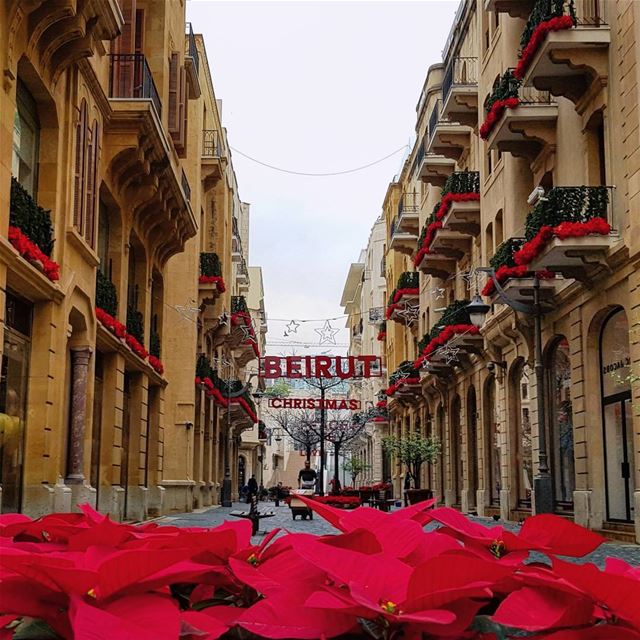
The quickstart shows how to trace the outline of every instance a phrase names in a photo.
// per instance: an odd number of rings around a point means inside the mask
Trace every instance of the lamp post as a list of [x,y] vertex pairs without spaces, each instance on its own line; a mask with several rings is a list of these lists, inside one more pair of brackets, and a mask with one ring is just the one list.
[[[542,319],[544,312],[540,303],[540,279],[534,274],[533,291],[533,304],[527,304],[509,298],[497,280],[494,268],[479,268],[475,271],[485,272],[491,277],[500,302],[505,303],[513,310],[534,317],[534,368],[536,377],[537,397],[538,431],[539,442],[538,453],[538,470],[534,480],[535,513],[552,513],[554,504],[552,477],[549,470],[546,437],[546,405],[544,375],[544,366],[542,356]],[[467,308],[472,324],[478,327],[482,326],[490,307],[483,302],[477,291]]]

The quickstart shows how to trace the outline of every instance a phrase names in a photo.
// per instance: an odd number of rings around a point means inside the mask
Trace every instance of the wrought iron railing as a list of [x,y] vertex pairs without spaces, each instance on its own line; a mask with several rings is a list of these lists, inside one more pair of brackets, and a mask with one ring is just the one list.
[[188,38],[188,47],[187,52],[189,57],[193,59],[196,72],[197,74],[199,70],[199,53],[197,48],[196,41],[191,22],[186,22],[186,34]]
[[486,98],[484,104],[485,113],[489,111],[495,102],[505,100],[511,98],[517,98],[519,103],[523,105],[540,104],[550,104],[554,102],[553,96],[547,91],[542,91],[535,88],[522,86],[522,82],[513,75],[514,68],[509,68],[494,86],[492,91]]
[[453,86],[477,86],[478,79],[477,66],[477,57],[456,57],[451,59],[445,71],[442,88],[443,94],[443,100],[446,101]]
[[403,214],[415,214],[419,212],[418,194],[415,192],[404,192],[398,203],[397,217],[401,218]]
[[218,255],[213,252],[200,252],[200,276],[214,276],[218,277],[222,275],[221,263]]
[[109,97],[116,99],[141,100],[150,100],[154,107],[159,118],[161,118],[162,112],[161,100],[146,58],[143,54],[137,53],[133,54],[110,54],[109,89]]
[[437,125],[439,121],[441,108],[441,101],[439,98],[434,105],[432,109],[429,117],[428,132],[430,141],[432,139]]
[[221,151],[220,138],[217,130],[203,130],[203,146],[202,155],[205,157],[221,157]]

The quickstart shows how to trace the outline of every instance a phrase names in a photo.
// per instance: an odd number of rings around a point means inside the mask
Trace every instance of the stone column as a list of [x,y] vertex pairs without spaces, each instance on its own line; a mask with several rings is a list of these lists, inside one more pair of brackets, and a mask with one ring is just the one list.
[[88,367],[92,351],[90,347],[71,347],[71,359],[72,369],[71,373],[72,385],[72,391],[70,415],[70,440],[68,470],[66,481],[69,484],[83,484],[85,479],[83,471],[84,467],[84,446],[86,415]]

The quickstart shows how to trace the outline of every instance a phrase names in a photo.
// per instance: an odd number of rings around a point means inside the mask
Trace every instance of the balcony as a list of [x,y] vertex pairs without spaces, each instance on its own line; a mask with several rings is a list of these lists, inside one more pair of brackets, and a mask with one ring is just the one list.
[[240,289],[241,293],[247,293],[249,289],[250,283],[249,275],[247,267],[246,262],[243,258],[238,267],[236,280]]
[[442,115],[443,119],[454,121],[473,128],[477,125],[478,115],[478,86],[477,57],[456,57],[451,59],[445,71],[442,88],[443,95],[442,108]]
[[418,237],[417,232],[413,232],[402,230],[399,226],[399,222],[398,217],[394,217],[391,224],[390,231],[390,238],[389,247],[390,249],[410,256],[415,250]]
[[525,244],[514,257],[516,263],[526,265],[532,271],[547,270],[589,284],[599,275],[609,272],[611,268],[607,261],[610,250],[619,240],[619,235],[611,226],[612,187],[573,187],[566,186],[552,188],[546,197],[541,199],[527,217],[525,225]]
[[385,315],[387,319],[395,321],[409,326],[416,322],[418,318],[407,314],[408,307],[412,307],[417,308],[419,296],[419,274],[415,271],[402,273],[398,279],[396,287],[390,295]]
[[387,396],[402,401],[412,401],[420,398],[422,394],[422,389],[420,383],[420,370],[414,367],[414,363],[410,361],[403,361],[393,373],[389,377],[389,386],[386,391]]
[[445,255],[427,252],[423,254],[416,263],[416,268],[426,275],[445,280],[456,272],[456,260],[450,257]]
[[512,70],[508,70],[484,105],[487,116],[484,126],[502,100],[516,100],[516,106],[503,108],[486,139],[489,148],[511,153],[512,155],[525,158],[532,162],[538,158],[542,159],[555,150],[558,106],[550,93],[529,87],[522,87],[514,77]]
[[211,252],[202,252],[200,255],[199,297],[199,307],[202,308],[207,305],[213,305],[221,294],[225,292],[225,284],[222,275],[222,269],[218,254]]
[[529,15],[535,3],[535,0],[484,0],[484,7],[485,11],[490,11],[500,13],[506,13],[510,16],[516,18],[527,18]]
[[173,255],[183,250],[186,240],[195,235],[197,228],[196,221],[188,199],[189,193],[188,184],[184,182],[179,167],[175,162],[169,141],[162,124],[162,105],[155,83],[145,56],[141,54],[111,54],[109,73],[109,99],[112,112],[105,130],[106,157],[111,159],[108,169],[118,190],[131,192],[137,217],[140,222],[139,232],[145,236],[154,238],[156,243],[154,248],[161,264]]
[[202,183],[205,191],[211,190],[221,178],[224,174],[226,166],[226,159],[224,156],[224,150],[218,130],[203,130],[203,137],[201,162],[202,168]]
[[237,263],[241,263],[244,259],[243,257],[242,244],[239,232],[237,218],[232,217],[232,252],[231,254],[232,262]]
[[[586,104],[608,83],[609,66],[608,53],[611,37],[607,16],[608,10],[615,10],[615,4],[601,0],[585,0],[562,2],[547,0],[538,0],[533,7],[521,38],[522,53],[517,71],[525,86],[533,86],[540,90],[548,91],[554,95],[566,97],[576,104],[579,113],[583,112]],[[537,31],[544,30],[553,20],[566,26],[557,30],[549,30],[539,43],[531,36]]]
[[419,198],[417,192],[405,192],[399,200],[397,214],[397,227],[399,231],[411,233],[417,236],[419,229]]
[[452,160],[458,161],[463,154],[469,150],[471,142],[471,135],[472,131],[471,127],[456,121],[447,119],[442,113],[442,101],[438,99],[431,112],[428,125],[429,139],[427,150],[437,155],[441,155]]
[[[480,181],[479,172],[455,172],[449,177],[442,190],[441,213],[441,218],[444,230],[448,230],[470,239],[477,236],[480,231]],[[437,252],[433,244],[432,249]]]
[[187,73],[187,77],[189,89],[189,99],[196,99],[200,97],[201,93],[201,89],[199,79],[199,54],[195,36],[191,22],[186,22],[186,43],[185,68]]
[[425,136],[417,152],[415,164],[417,177],[424,182],[438,186],[443,186],[446,180],[455,168],[455,161],[442,155],[427,153],[425,148],[429,138]]

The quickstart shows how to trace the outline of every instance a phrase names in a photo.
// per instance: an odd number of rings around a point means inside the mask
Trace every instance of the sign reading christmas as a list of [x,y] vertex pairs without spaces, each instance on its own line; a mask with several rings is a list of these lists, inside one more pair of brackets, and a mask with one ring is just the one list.
[[382,374],[381,361],[380,357],[371,355],[357,356],[324,356],[267,356],[260,358],[260,376],[266,379],[287,378],[338,378],[342,379],[380,377]]
[[327,398],[323,399],[317,398],[302,398],[280,397],[269,398],[268,407],[276,409],[294,409],[317,410],[345,410],[356,411],[361,409],[361,402],[355,399],[333,398]]

